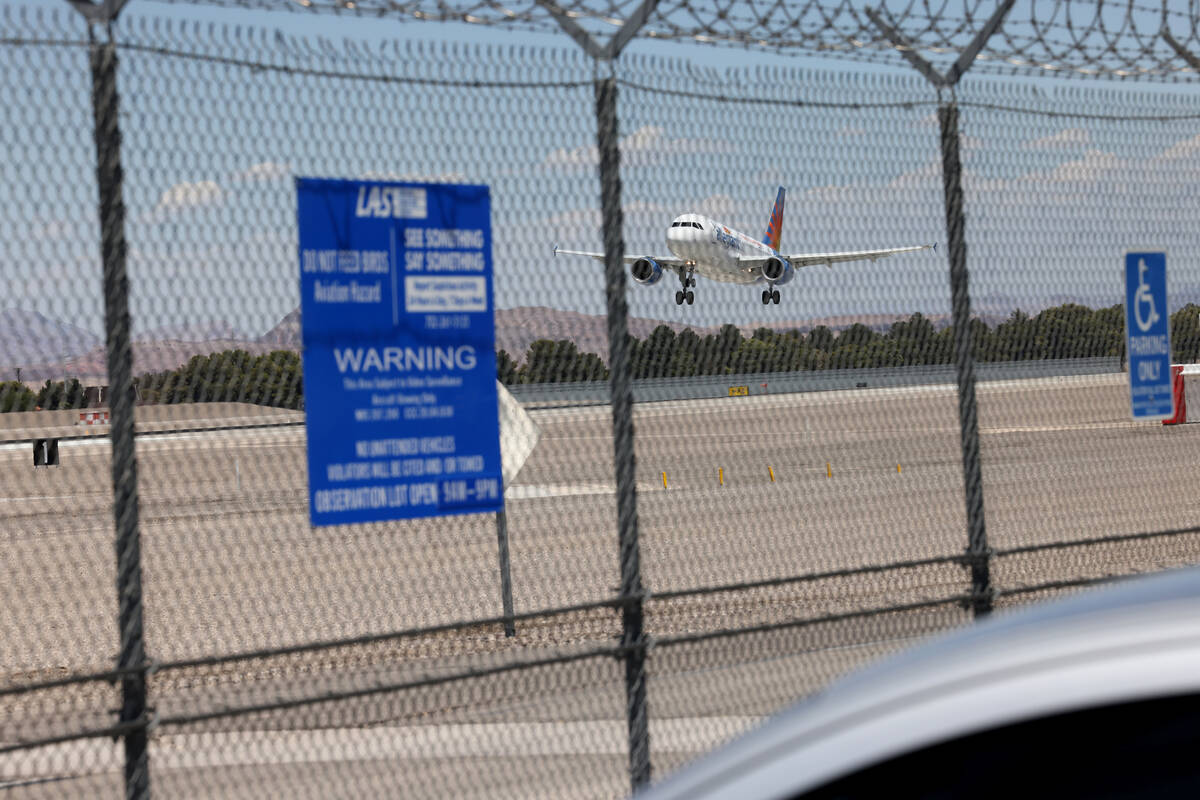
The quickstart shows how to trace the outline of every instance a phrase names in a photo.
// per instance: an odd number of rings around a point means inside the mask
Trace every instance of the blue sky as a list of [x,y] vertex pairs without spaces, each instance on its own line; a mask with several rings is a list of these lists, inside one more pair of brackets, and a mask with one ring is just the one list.
[[[298,67],[451,80],[541,81],[540,89],[483,90],[297,76],[130,52],[123,57],[121,75],[133,305],[138,330],[226,323],[247,334],[259,335],[296,306],[294,175],[471,181],[492,186],[498,308],[536,304],[602,314],[603,287],[597,262],[549,257],[552,244],[596,250],[600,244],[590,64],[565,35],[519,33],[475,26],[241,11],[133,1],[120,38]],[[626,86],[620,110],[627,245],[632,252],[663,251],[663,231],[676,214],[695,209],[755,235],[763,228],[778,184],[789,187],[783,249],[809,251],[903,245],[945,240],[935,95],[912,71],[674,43],[634,41],[617,74],[633,84],[689,92],[688,99]],[[1195,198],[1200,187],[1200,147],[1194,131],[1200,106],[1177,88],[980,77],[962,86],[969,251],[975,307],[993,313],[1038,308],[1073,297],[1100,306],[1120,302],[1121,255],[1125,249],[1168,249],[1173,296],[1200,295]],[[86,57],[79,50],[12,48],[0,52],[0,102],[19,111],[0,127],[8,156],[0,165],[0,206],[29,236],[0,235],[0,268],[12,305],[101,330]],[[783,291],[784,303],[763,309],[753,288],[700,283],[695,306],[676,308],[670,278],[653,287],[630,286],[631,309],[637,316],[712,324],[800,321],[822,316],[946,311],[949,297],[944,248],[931,254],[802,271]],[[318,52],[321,36],[365,43],[358,51]],[[1112,122],[1088,114],[1173,116],[1168,121]],[[983,103],[1081,116],[1034,115],[981,108]],[[714,96],[741,94],[771,101],[750,105],[718,102]],[[50,31],[83,35],[68,11]],[[307,53],[277,44],[275,29],[306,43]],[[173,21],[154,34],[148,19]],[[796,99],[832,106],[788,106]]]

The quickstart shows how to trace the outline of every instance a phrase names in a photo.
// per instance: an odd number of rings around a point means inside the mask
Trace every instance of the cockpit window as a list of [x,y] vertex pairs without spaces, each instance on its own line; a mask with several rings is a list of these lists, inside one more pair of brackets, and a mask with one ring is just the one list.
[[703,230],[703,228],[701,224],[697,222],[691,222],[690,225],[695,228]]
[[671,224],[671,228],[682,227],[692,227],[698,229],[703,230],[702,224],[692,221],[676,221]]

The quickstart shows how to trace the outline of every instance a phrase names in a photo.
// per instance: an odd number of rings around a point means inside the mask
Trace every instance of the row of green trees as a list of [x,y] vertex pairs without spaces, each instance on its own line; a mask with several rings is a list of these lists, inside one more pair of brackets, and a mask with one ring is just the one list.
[[[134,380],[135,389],[140,402],[150,404],[208,402],[240,402],[294,409],[303,408],[301,359],[296,352],[281,350],[255,356],[244,350],[231,350],[209,355],[196,355],[178,369],[143,374]],[[83,408],[85,404],[85,389],[76,378],[66,382],[48,381],[37,393],[18,381],[0,382],[0,412]]]
[[497,370],[499,380],[506,385],[534,383],[545,383],[606,380],[609,374],[607,367],[598,355],[580,351],[574,342],[567,340],[552,341],[544,339],[535,341],[527,351],[524,363],[520,365],[503,349],[497,351]]
[[140,375],[135,382],[140,401],[149,404],[210,402],[239,402],[291,409],[303,408],[302,374],[300,357],[296,352],[281,350],[255,356],[243,350],[231,350],[204,356],[195,356],[179,369]]
[[[733,325],[724,325],[716,334],[700,336],[688,328],[678,333],[662,324],[643,341],[631,336],[631,359],[634,378],[676,377],[833,369],[890,367],[951,364],[954,358],[953,330],[948,327],[938,330],[930,320],[918,312],[880,332],[858,323],[838,333],[819,325],[806,334],[794,330],[782,333],[761,327],[747,338]],[[993,362],[1100,357],[1124,357],[1124,318],[1121,304],[1097,310],[1071,303],[1044,310],[1034,317],[1017,310],[995,328],[978,319],[972,321],[973,350],[976,361]],[[504,384],[544,383],[607,379],[607,370],[598,355],[580,352],[571,341],[538,340],[530,347],[522,364],[501,349],[498,354],[498,376]],[[1190,304],[1171,315],[1171,331],[1174,362],[1200,362],[1200,306]]]
[[[917,312],[881,333],[859,323],[837,334],[821,325],[804,334],[796,330],[780,333],[761,327],[747,338],[733,325],[723,326],[716,334],[700,336],[688,328],[677,334],[666,325],[657,327],[645,340],[629,338],[634,378],[673,377],[812,370],[950,364],[953,360],[953,334],[950,328],[937,329],[929,319]],[[303,408],[301,360],[296,352],[282,350],[256,356],[240,349],[194,357],[178,369],[140,375],[134,383],[142,403],[241,402],[295,409]],[[978,362],[1124,356],[1123,308],[1119,305],[1097,310],[1066,303],[1032,316],[1016,311],[994,328],[979,320],[972,321],[974,353]],[[599,355],[580,351],[572,341],[535,340],[520,363],[502,349],[497,354],[498,377],[504,384],[543,383],[607,380],[609,372]],[[83,407],[85,390],[78,380],[47,382],[37,393],[17,381],[0,382],[0,412]],[[1200,362],[1200,306],[1190,304],[1171,315],[1173,361],[1191,363]]]
[[17,412],[35,409],[35,393],[23,383],[15,381],[0,382],[0,413]]
[[36,393],[23,383],[16,381],[0,382],[0,413],[38,410],[76,409],[85,407],[85,389],[78,379],[72,379],[68,381],[47,381]]

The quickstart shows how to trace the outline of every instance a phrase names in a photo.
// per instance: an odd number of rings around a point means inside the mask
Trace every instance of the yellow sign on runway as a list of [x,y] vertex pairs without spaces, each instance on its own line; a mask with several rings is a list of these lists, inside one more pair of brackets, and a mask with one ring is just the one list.
[[741,386],[733,386],[729,387],[729,396],[748,396],[749,393],[748,386],[743,385]]

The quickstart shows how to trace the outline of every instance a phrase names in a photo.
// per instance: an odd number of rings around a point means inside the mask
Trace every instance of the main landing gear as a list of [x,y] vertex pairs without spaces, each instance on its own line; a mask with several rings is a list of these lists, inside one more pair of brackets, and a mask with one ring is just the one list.
[[685,273],[682,268],[678,271],[679,277],[683,288],[676,292],[675,299],[677,305],[682,305],[686,302],[689,305],[693,304],[695,299],[694,292],[689,289],[697,284],[694,275],[694,266],[689,266]]
[[769,288],[762,292],[761,298],[764,305],[767,305],[772,303],[779,304],[781,300],[780,290]]

